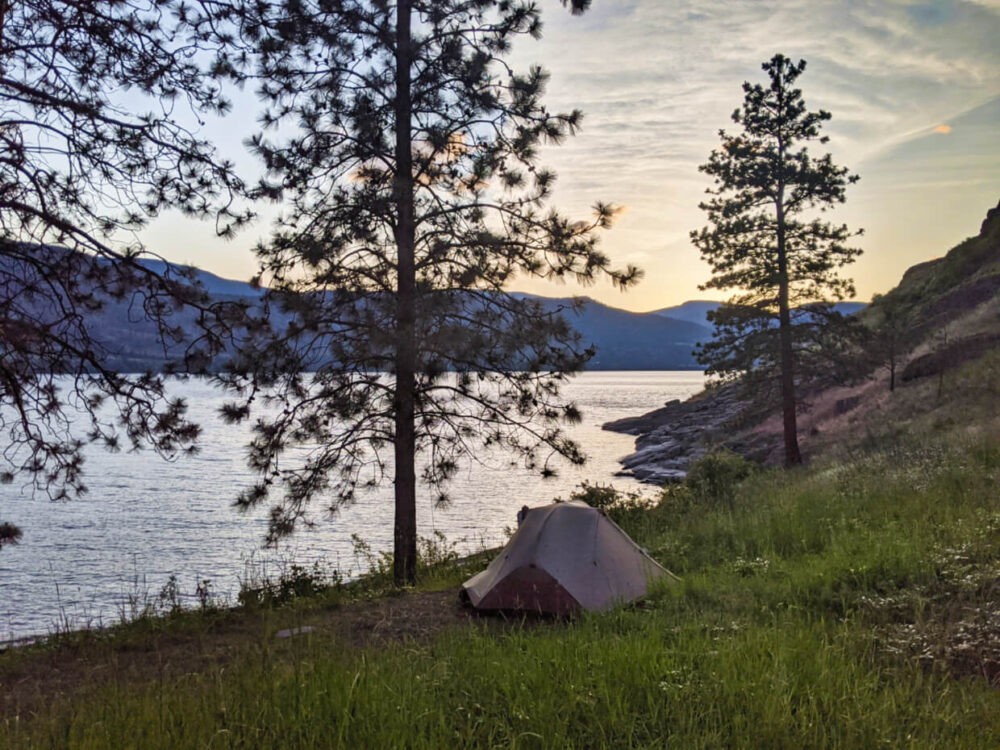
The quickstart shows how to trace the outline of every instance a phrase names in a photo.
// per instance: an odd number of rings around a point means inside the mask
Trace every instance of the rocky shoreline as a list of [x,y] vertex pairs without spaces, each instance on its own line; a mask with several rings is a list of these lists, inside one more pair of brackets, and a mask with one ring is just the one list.
[[682,481],[691,463],[717,445],[725,442],[724,431],[747,408],[747,402],[739,398],[735,388],[724,387],[716,390],[703,392],[686,401],[677,400],[669,402],[663,407],[639,416],[615,420],[602,425],[603,429],[637,436],[635,452],[621,460],[623,469],[618,476],[630,476],[647,483],[660,484]]

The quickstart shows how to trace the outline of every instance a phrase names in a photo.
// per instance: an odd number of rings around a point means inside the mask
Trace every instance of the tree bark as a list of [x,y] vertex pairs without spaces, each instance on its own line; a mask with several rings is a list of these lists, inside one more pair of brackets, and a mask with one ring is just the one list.
[[411,0],[399,0],[397,7],[396,41],[395,162],[394,196],[397,215],[395,238],[397,249],[397,298],[395,381],[395,419],[394,452],[395,459],[394,580],[398,586],[415,582],[417,557],[415,484],[415,372],[416,366],[415,321],[416,288],[415,273],[415,222],[411,132],[412,105],[410,88],[411,48]]
[[790,316],[788,264],[785,241],[784,208],[780,194],[777,204],[777,238],[779,277],[779,326],[781,369],[781,382],[785,455],[785,466],[801,464],[802,460],[797,438],[797,424],[794,370],[794,356]]
[[[785,193],[784,177],[780,173],[775,205],[776,211],[776,232],[779,273],[779,329],[781,368],[781,381],[784,441],[785,447],[785,466],[801,465],[802,461],[797,438],[797,424],[794,370],[794,356],[790,315],[789,288],[790,284],[785,229],[784,201]],[[784,85],[779,72],[777,78],[778,88],[778,107],[783,117],[785,112]],[[785,159],[785,143],[780,131],[778,137],[778,169],[783,170]]]

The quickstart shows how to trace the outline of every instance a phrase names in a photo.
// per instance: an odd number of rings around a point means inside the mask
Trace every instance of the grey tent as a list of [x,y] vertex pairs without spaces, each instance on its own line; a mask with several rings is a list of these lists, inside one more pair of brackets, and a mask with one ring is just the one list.
[[463,589],[472,605],[479,609],[518,610],[565,614],[580,608],[591,611],[605,610],[617,604],[632,601],[646,594],[649,581],[665,577],[679,580],[648,556],[606,514],[581,501],[570,501],[531,509],[507,545],[485,570],[465,582]]

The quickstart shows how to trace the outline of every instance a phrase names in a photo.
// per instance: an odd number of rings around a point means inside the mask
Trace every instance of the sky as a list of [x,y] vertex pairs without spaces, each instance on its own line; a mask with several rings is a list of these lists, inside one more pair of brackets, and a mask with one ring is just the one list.
[[[545,24],[541,41],[522,40],[511,58],[520,69],[538,62],[552,74],[545,101],[550,110],[584,110],[581,134],[543,152],[541,162],[559,174],[553,205],[571,216],[586,217],[595,200],[610,202],[625,208],[615,226],[602,237],[602,247],[615,264],[635,263],[645,271],[644,280],[624,293],[603,282],[591,287],[519,279],[514,289],[550,296],[584,294],[612,306],[637,311],[653,310],[693,299],[717,299],[725,293],[698,290],[710,274],[687,235],[706,224],[698,205],[711,181],[697,169],[719,143],[718,130],[735,128],[729,116],[742,102],[742,81],[764,82],[760,64],[778,53],[808,62],[798,84],[810,109],[827,109],[834,117],[823,129],[831,142],[809,149],[816,154],[831,152],[836,162],[862,177],[828,218],[866,231],[857,243],[865,252],[844,274],[854,279],[861,302],[894,286],[908,266],[942,255],[963,239],[976,234],[988,209],[1000,202],[1000,0],[941,0],[937,2],[780,0],[595,0],[589,13],[573,17],[555,0],[539,0]],[[250,248],[268,231],[264,220],[229,242],[215,238],[211,226],[166,213],[148,228],[143,238],[149,249],[172,261],[193,264],[228,278],[249,279],[256,267]],[[205,134],[242,165],[250,164],[239,142],[253,130],[252,117],[242,117],[238,99],[235,118],[207,124]]]

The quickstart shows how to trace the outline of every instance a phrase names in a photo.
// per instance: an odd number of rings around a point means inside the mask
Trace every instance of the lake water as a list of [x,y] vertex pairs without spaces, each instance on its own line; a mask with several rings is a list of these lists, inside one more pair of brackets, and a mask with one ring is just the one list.
[[[0,641],[50,632],[57,627],[90,627],[114,623],[129,610],[128,597],[153,600],[172,574],[190,602],[198,581],[209,578],[213,592],[223,600],[234,600],[240,581],[255,571],[274,575],[281,565],[321,563],[357,573],[361,565],[354,557],[351,534],[358,534],[376,551],[391,549],[393,504],[391,482],[311,529],[300,531],[277,550],[262,550],[267,508],[241,515],[230,505],[235,495],[253,479],[244,464],[247,428],[222,425],[214,415],[225,396],[208,382],[194,381],[182,385],[193,418],[204,426],[200,453],[168,463],[152,454],[110,454],[95,449],[87,455],[86,480],[90,493],[74,501],[55,503],[16,484],[0,486],[0,518],[16,523],[25,531],[21,544],[0,550]],[[583,422],[571,430],[589,458],[585,467],[562,466],[558,476],[546,480],[526,470],[466,464],[450,487],[451,505],[436,509],[427,494],[418,490],[418,534],[429,537],[437,530],[464,551],[503,543],[521,505],[539,505],[567,495],[583,481],[613,485],[621,489],[641,489],[636,481],[614,476],[620,458],[632,451],[634,438],[601,430],[601,423],[642,413],[702,389],[704,380],[701,372],[587,372],[572,380],[564,392],[583,410]]]

